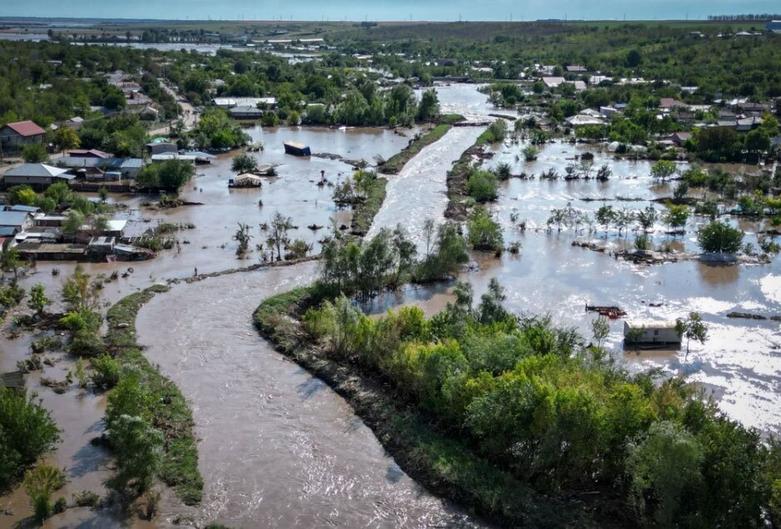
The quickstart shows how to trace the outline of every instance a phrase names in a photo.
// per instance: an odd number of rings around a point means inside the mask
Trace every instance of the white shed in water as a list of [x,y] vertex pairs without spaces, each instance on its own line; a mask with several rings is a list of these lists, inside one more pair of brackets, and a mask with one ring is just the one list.
[[660,345],[669,344],[681,344],[681,338],[676,329],[676,321],[644,320],[633,320],[624,322],[624,338],[627,343],[642,344],[656,344]]

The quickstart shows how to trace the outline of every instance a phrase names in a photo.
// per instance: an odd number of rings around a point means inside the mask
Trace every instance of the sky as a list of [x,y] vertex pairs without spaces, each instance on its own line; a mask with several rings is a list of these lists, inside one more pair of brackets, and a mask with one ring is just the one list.
[[306,20],[500,20],[532,20],[545,18],[592,19],[704,19],[710,14],[781,13],[781,1],[776,0],[488,0],[220,0],[28,0],[23,2],[12,0],[0,0],[0,16],[93,18],[267,20],[281,19]]

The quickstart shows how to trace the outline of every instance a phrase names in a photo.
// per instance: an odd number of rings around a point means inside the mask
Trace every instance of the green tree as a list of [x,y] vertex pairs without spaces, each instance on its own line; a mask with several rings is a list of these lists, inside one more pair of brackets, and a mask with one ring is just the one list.
[[467,194],[479,203],[491,201],[496,199],[498,195],[498,186],[497,177],[489,171],[483,170],[472,170],[467,181]]
[[657,179],[664,181],[671,176],[677,171],[677,167],[675,163],[669,160],[659,160],[652,166],[651,171],[651,176]]
[[708,329],[706,324],[702,320],[700,314],[696,312],[691,312],[687,318],[678,318],[676,321],[676,331],[680,337],[686,337],[686,353],[688,354],[690,350],[690,341],[693,339],[703,344],[704,344],[707,339],[707,333]]
[[592,320],[592,334],[596,343],[598,348],[601,348],[604,341],[609,335],[610,331],[610,327],[607,318],[600,316]]
[[63,126],[63,127],[58,128],[54,135],[54,143],[60,152],[65,152],[66,150],[78,148],[80,145],[80,138],[77,132],[72,128]]
[[84,214],[77,210],[72,209],[68,213],[62,227],[63,233],[72,236],[80,231],[81,227],[85,225],[86,219]]
[[740,250],[743,238],[743,234],[740,230],[736,229],[721,221],[712,221],[701,228],[698,232],[697,237],[699,245],[704,252],[712,253],[735,254]]
[[0,256],[0,266],[4,272],[12,271],[14,276],[14,281],[18,280],[18,270],[20,266],[20,257],[18,249],[14,247],[6,247]]
[[38,317],[42,317],[46,308],[51,302],[45,292],[45,288],[43,284],[37,283],[30,290],[30,296],[28,302],[28,307],[35,312]]
[[438,117],[440,112],[438,96],[435,89],[430,89],[425,91],[421,97],[421,100],[418,106],[417,116],[417,120],[423,122],[432,121]]
[[690,212],[689,208],[685,205],[679,205],[668,203],[666,204],[667,210],[664,221],[673,229],[679,229],[685,227],[686,223],[687,223]]
[[8,189],[7,194],[8,202],[13,205],[22,205],[33,206],[37,201],[37,195],[31,187],[27,185],[17,185]]
[[236,173],[249,173],[253,172],[257,170],[257,160],[252,156],[246,153],[242,153],[235,157],[232,161],[232,171]]
[[631,448],[627,464],[631,481],[631,500],[638,512],[642,517],[655,522],[660,527],[674,527],[682,520],[686,513],[681,504],[686,502],[685,493],[700,485],[702,479],[700,467],[704,457],[702,447],[692,435],[673,422],[663,421],[652,424],[647,435],[643,440]]
[[25,146],[22,150],[22,157],[26,163],[41,163],[46,162],[49,158],[48,154],[44,146],[39,143],[33,143]]
[[122,493],[137,496],[147,491],[152,484],[160,469],[162,458],[163,436],[161,432],[149,425],[147,421],[140,417],[123,414],[113,420],[108,430],[109,439],[116,458],[116,473],[109,482],[112,487]]
[[267,238],[267,243],[277,254],[276,261],[282,261],[282,249],[286,247],[289,242],[288,232],[293,228],[292,218],[286,217],[277,211],[271,221],[269,234]]
[[54,447],[59,440],[59,431],[55,423],[46,409],[23,394],[0,386],[0,488],[5,489],[19,476],[21,469],[34,463],[40,456]]
[[158,175],[160,188],[164,190],[177,193],[184,184],[190,181],[195,171],[192,163],[182,160],[168,160],[160,164]]
[[501,227],[497,222],[493,220],[490,214],[485,208],[477,207],[471,214],[468,220],[468,239],[471,246],[476,250],[501,251],[503,247],[503,239]]

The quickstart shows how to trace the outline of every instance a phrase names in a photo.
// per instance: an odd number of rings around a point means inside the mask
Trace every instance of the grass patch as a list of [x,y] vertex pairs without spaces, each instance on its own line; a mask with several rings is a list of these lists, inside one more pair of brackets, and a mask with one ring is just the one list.
[[372,180],[368,187],[365,200],[356,205],[353,209],[353,213],[351,225],[351,234],[358,236],[364,236],[369,230],[375,216],[381,207],[385,199],[387,182],[385,178],[378,177]]
[[303,287],[264,300],[254,313],[255,324],[261,334],[272,342],[278,350],[321,379],[346,399],[406,472],[433,492],[453,500],[478,514],[504,525],[532,528],[577,527],[597,527],[582,505],[541,495],[525,484],[478,455],[462,440],[439,429],[431,418],[414,406],[407,403],[386,384],[351,363],[332,359],[310,343],[297,318],[309,307],[320,301],[315,287]]
[[452,113],[454,114],[444,114],[439,117],[438,123],[448,124],[452,125],[465,120],[464,115]]
[[192,414],[184,397],[174,383],[162,375],[146,358],[136,340],[135,320],[140,308],[158,293],[167,291],[169,287],[156,285],[124,298],[110,308],[107,314],[108,330],[105,339],[107,347],[123,366],[132,366],[138,369],[142,374],[143,385],[152,397],[153,426],[164,433],[164,452],[160,478],[169,486],[174,488],[178,497],[187,505],[198,504],[202,499],[203,481],[198,469],[197,443],[194,435]]
[[411,141],[408,146],[398,153],[384,162],[379,167],[379,171],[385,174],[398,174],[406,163],[420,152],[424,147],[433,143],[440,139],[449,131],[452,126],[450,123],[441,123],[430,130],[418,138]]

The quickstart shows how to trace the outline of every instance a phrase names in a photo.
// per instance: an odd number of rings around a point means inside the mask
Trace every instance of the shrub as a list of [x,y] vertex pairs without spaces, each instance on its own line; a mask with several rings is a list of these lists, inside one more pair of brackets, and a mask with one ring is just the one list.
[[473,170],[469,176],[467,182],[467,192],[476,202],[481,203],[495,200],[498,195],[498,185],[496,176],[491,172],[483,170]]
[[112,357],[106,354],[102,354],[91,361],[93,372],[91,376],[91,380],[94,386],[101,389],[111,389],[119,382],[121,369],[119,361]]
[[19,475],[21,469],[35,462],[40,455],[52,449],[59,439],[59,430],[46,409],[28,399],[25,395],[0,387],[0,489],[7,488]]
[[476,250],[495,251],[501,251],[503,247],[503,238],[501,228],[499,224],[493,220],[491,216],[485,208],[477,207],[471,214],[468,221],[468,239],[471,246]]
[[24,486],[32,505],[35,517],[38,522],[42,522],[52,514],[54,510],[51,500],[51,495],[65,484],[65,474],[59,469],[49,465],[42,464],[27,472],[24,479]]
[[743,234],[740,230],[733,228],[724,222],[716,221],[712,221],[698,231],[697,237],[699,245],[704,252],[715,253],[735,254],[740,250],[743,238]]

